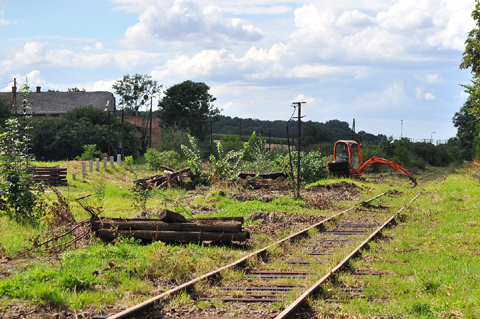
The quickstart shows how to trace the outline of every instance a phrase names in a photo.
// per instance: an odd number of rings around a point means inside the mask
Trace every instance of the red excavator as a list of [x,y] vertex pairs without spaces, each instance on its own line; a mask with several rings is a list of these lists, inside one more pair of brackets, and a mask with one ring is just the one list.
[[379,163],[388,165],[402,173],[409,178],[412,183],[414,184],[413,187],[417,186],[416,180],[412,175],[412,174],[402,167],[392,161],[381,158],[375,156],[363,163],[362,151],[357,142],[353,140],[340,140],[336,142],[334,149],[334,162],[328,164],[329,170],[332,174],[340,176],[351,176],[358,177],[374,163]]

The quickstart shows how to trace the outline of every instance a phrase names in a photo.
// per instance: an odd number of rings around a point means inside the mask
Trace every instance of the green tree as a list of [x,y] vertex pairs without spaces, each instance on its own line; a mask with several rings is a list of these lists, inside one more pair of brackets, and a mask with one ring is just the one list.
[[[83,145],[96,144],[100,151],[106,153],[108,150],[108,118],[105,112],[94,108],[90,106],[77,108],[62,116],[56,117],[51,117],[47,116],[37,120],[32,123],[31,138],[31,144],[32,152],[38,157],[43,156],[48,160],[54,160],[71,159],[81,155],[84,151]],[[124,126],[124,154],[127,155],[135,154],[138,143],[138,139],[135,133],[137,128],[125,121]],[[120,119],[111,117],[110,122],[110,131],[112,143],[114,147],[121,141],[122,129]]]
[[457,135],[459,142],[461,146],[461,155],[463,159],[468,160],[472,160],[472,150],[474,146],[475,137],[478,135],[476,125],[476,120],[475,116],[471,114],[471,101],[469,98],[464,104],[460,111],[456,112],[452,120],[454,125],[457,129]]
[[322,142],[328,142],[333,143],[333,135],[330,129],[325,127],[323,123],[308,121],[302,131],[302,136],[301,134],[302,139],[301,144],[302,148],[310,149],[310,145],[311,146],[318,144]]
[[209,93],[210,87],[202,82],[195,82],[188,80],[181,83],[174,85],[166,90],[163,97],[159,102],[159,116],[162,120],[163,126],[168,126],[175,125],[180,128],[188,130],[193,136],[197,137],[200,141],[204,141],[205,137],[205,132],[208,132],[209,128],[208,120],[218,120],[221,110],[217,108],[212,104],[216,99]]
[[469,94],[469,99],[471,102],[471,108],[470,112],[480,119],[480,0],[476,0],[475,8],[471,15],[477,24],[469,33],[466,41],[465,42],[466,47],[465,48],[460,66],[460,69],[466,69],[471,68],[471,71],[473,78],[470,85],[462,85],[467,93]]
[[0,126],[4,126],[3,125],[5,121],[6,120],[12,116],[10,105],[11,103],[10,98],[0,95]]
[[[29,127],[31,116],[25,115],[22,126],[17,119],[8,119],[5,124],[5,129],[0,135],[0,214],[5,214],[11,219],[21,223],[37,224],[44,213],[41,197],[43,193],[43,188],[41,184],[36,184],[33,174],[29,166],[30,157],[28,145],[30,140],[29,135]],[[28,85],[22,85],[21,91],[26,101],[30,91]]]
[[119,104],[137,116],[140,107],[149,104],[151,98],[155,98],[160,94],[162,86],[156,80],[152,80],[150,75],[144,75],[136,74],[132,76],[126,74],[122,80],[117,80],[112,87],[115,91],[116,94],[120,96]]

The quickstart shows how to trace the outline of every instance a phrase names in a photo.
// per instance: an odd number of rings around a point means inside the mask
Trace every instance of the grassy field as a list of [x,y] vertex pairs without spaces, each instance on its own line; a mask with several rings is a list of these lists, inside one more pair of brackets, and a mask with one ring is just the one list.
[[[478,318],[480,301],[479,275],[480,271],[480,240],[479,181],[463,171],[456,171],[432,185],[427,185],[423,195],[399,218],[399,225],[385,232],[386,240],[372,243],[370,250],[362,252],[364,258],[352,261],[352,267],[360,269],[368,268],[384,275],[364,277],[361,281],[346,273],[339,275],[342,281],[364,287],[363,294],[370,298],[359,298],[347,303],[329,304],[316,300],[310,302],[320,318],[368,318],[381,315],[404,316],[408,318]],[[46,224],[38,228],[18,225],[0,216],[0,253],[3,258],[0,264],[0,310],[4,312],[21,307],[28,309],[42,308],[46,311],[64,309],[95,312],[115,304],[131,305],[148,298],[172,286],[188,280],[234,260],[258,247],[239,248],[190,244],[170,245],[158,242],[145,246],[131,240],[120,241],[115,244],[106,244],[93,239],[58,256],[37,253],[23,254],[24,247],[31,247],[30,238],[39,232],[50,230]],[[72,200],[90,195],[84,202],[102,208],[103,217],[133,217],[141,213],[143,202],[131,192],[133,179],[158,174],[144,169],[129,169],[117,166],[88,174],[86,180],[72,181],[71,172],[81,176],[81,162],[58,163],[69,169],[68,186],[59,188],[71,204],[73,214],[78,222],[91,216]],[[308,208],[304,202],[289,195],[267,203],[254,200],[243,202],[231,199],[226,194],[238,192],[237,188],[217,185],[192,191],[180,190],[157,190],[151,193],[145,203],[148,211],[154,213],[166,208],[179,212],[189,218],[196,207],[208,207],[212,209],[201,216],[248,216],[256,212],[276,212],[329,215],[328,211]],[[363,189],[360,200],[384,191],[392,186],[404,183],[405,179],[382,177],[383,182],[356,181]],[[421,184],[416,190],[404,189],[404,194],[410,198],[425,185]],[[336,210],[352,202],[338,202],[331,210]],[[406,202],[402,200],[393,200],[392,204],[398,208]],[[56,195],[51,192],[46,194],[50,201],[55,200]],[[337,293],[334,286],[326,286],[324,290]],[[262,238],[261,243],[271,242],[274,238]],[[325,180],[320,183],[331,183],[338,180]],[[247,218],[247,224],[256,222]]]

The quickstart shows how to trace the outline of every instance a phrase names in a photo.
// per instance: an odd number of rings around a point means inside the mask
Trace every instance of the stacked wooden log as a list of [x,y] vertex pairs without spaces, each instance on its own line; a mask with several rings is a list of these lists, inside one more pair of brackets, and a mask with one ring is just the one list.
[[42,182],[48,185],[53,186],[68,186],[67,179],[67,168],[53,167],[33,167],[28,169],[34,174],[35,182],[38,183]]
[[127,237],[149,241],[168,241],[197,242],[201,241],[228,242],[236,241],[243,242],[250,238],[250,233],[242,231],[243,217],[223,217],[203,218],[185,219],[182,215],[166,210],[160,214],[158,219],[131,219],[109,218],[100,219],[92,221],[92,226],[97,237],[107,240],[112,240],[120,236]]
[[156,175],[136,180],[135,183],[140,186],[144,189],[163,188],[169,188],[173,186],[178,185],[184,178],[189,177],[190,172],[190,168],[180,169],[182,170],[177,170],[161,165],[160,168],[164,169],[163,175]]

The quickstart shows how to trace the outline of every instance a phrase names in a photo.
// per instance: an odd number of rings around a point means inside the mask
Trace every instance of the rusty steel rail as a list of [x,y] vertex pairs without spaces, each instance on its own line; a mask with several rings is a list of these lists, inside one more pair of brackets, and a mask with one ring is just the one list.
[[[203,280],[217,276],[221,272],[227,269],[233,268],[241,265],[251,258],[255,257],[264,253],[269,249],[273,247],[294,239],[303,236],[313,229],[317,228],[331,220],[348,212],[363,204],[374,200],[389,193],[397,188],[409,183],[408,182],[399,186],[377,195],[367,200],[361,202],[333,215],[328,217],[323,220],[293,234],[267,246],[249,254],[231,263],[180,285],[143,302],[139,304],[124,310],[114,315],[108,316],[108,319],[119,319],[130,318],[139,312],[147,309],[156,303],[176,293],[184,290]],[[336,266],[327,274],[318,281],[282,312],[275,319],[285,318],[293,312],[312,292],[317,290],[320,285],[330,276],[339,269],[367,243],[373,238],[387,225],[394,219],[395,215],[402,211],[406,207],[404,206],[386,222],[376,230],[359,246],[340,263]],[[419,196],[424,191],[422,190],[407,205]]]

